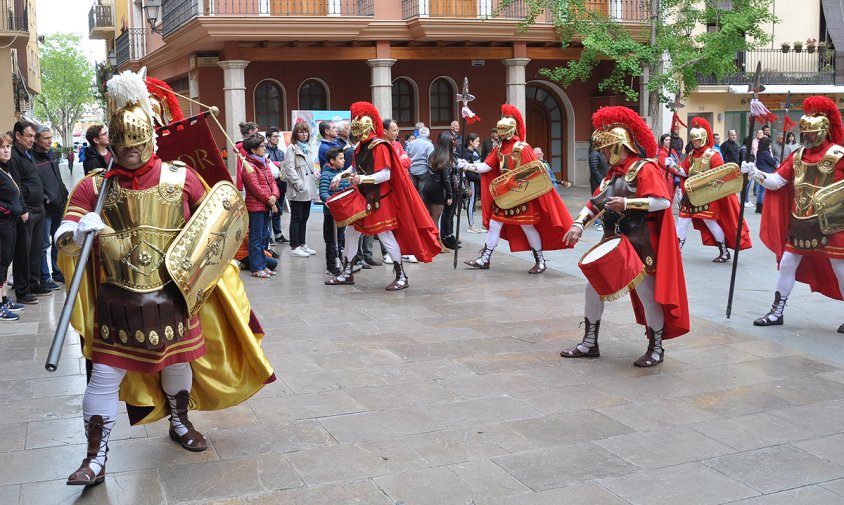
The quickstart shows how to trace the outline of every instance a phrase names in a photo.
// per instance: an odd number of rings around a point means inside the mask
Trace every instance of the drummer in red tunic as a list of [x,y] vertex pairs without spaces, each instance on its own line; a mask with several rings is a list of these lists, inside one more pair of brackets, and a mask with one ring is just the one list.
[[573,221],[558,193],[552,189],[534,199],[511,208],[500,208],[493,199],[489,185],[498,177],[537,159],[531,147],[524,141],[526,132],[524,122],[518,108],[504,103],[501,108],[503,118],[496,124],[501,143],[487,158],[483,163],[471,164],[462,159],[457,162],[459,168],[481,174],[481,195],[484,224],[488,230],[484,247],[477,259],[463,261],[469,266],[480,269],[489,269],[491,255],[501,237],[508,241],[511,252],[532,250],[536,264],[528,271],[532,274],[545,272],[546,266],[543,250],[555,250],[570,247],[563,244],[563,237]]
[[[757,170],[753,163],[742,163],[742,171],[748,173],[767,189],[760,234],[763,243],[776,255],[779,268],[773,305],[768,313],[754,321],[755,326],[782,325],[784,307],[796,280],[808,284],[811,290],[838,300],[844,299],[844,204],[844,126],[836,104],[824,96],[812,96],[805,99],[803,106],[805,114],[799,122],[803,146],[790,155],[774,174],[767,174]],[[844,334],[844,323],[837,330]]]
[[[707,246],[717,246],[720,254],[712,261],[716,263],[725,263],[731,259],[729,249],[735,249],[735,241],[739,218],[740,204],[736,195],[732,194],[703,206],[694,206],[690,201],[684,185],[680,184],[683,196],[681,201],[677,229],[681,250],[686,240],[689,225],[693,224],[694,228],[700,231],[703,243]],[[714,139],[709,123],[700,116],[692,119],[690,134],[693,150],[678,169],[681,176],[688,177],[722,166],[724,162],[720,154],[713,149]],[[752,247],[747,224],[743,223],[740,250]]]
[[351,105],[352,135],[360,140],[355,150],[353,166],[334,177],[331,184],[332,189],[336,189],[342,178],[350,178],[351,182],[364,197],[365,206],[360,212],[367,214],[346,228],[345,265],[340,275],[326,281],[325,285],[351,285],[355,283],[352,269],[358,260],[356,256],[358,240],[362,234],[378,236],[380,242],[394,260],[395,280],[385,287],[389,292],[405,289],[410,286],[401,259],[403,255],[414,255],[419,261],[430,262],[441,250],[437,235],[437,230],[400,160],[396,152],[384,138],[382,118],[370,102],[357,102]]
[[[639,367],[652,367],[664,360],[662,340],[676,337],[689,332],[689,318],[684,276],[671,210],[671,199],[662,174],[655,160],[640,157],[641,148],[649,158],[656,156],[656,142],[649,128],[637,114],[625,107],[605,107],[594,113],[592,120],[595,130],[592,137],[593,145],[603,153],[612,167],[591,200],[580,213],[565,237],[566,244],[572,246],[581,238],[584,227],[603,210],[604,242],[623,234],[627,238],[618,242],[627,246],[613,251],[619,266],[641,261],[643,272],[630,278],[620,279],[622,268],[601,269],[601,278],[587,279],[585,294],[585,334],[580,344],[559,354],[564,358],[599,357],[598,334],[605,301],[617,298],[630,291],[637,322],[646,326],[647,351],[633,363]],[[598,294],[593,284],[612,285],[620,286],[619,292]]]

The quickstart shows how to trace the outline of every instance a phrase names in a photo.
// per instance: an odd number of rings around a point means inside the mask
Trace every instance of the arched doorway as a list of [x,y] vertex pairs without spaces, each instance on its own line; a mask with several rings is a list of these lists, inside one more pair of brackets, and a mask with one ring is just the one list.
[[573,173],[568,172],[574,168],[574,138],[573,109],[562,91],[555,85],[538,81],[528,82],[526,89],[526,115],[527,141],[531,146],[542,148],[545,158],[549,163],[559,180],[572,180]]

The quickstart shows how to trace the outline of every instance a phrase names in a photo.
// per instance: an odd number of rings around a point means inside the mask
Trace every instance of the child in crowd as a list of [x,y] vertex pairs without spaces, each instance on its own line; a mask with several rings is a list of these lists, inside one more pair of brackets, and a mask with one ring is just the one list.
[[[325,243],[326,273],[335,277],[341,274],[339,263],[345,244],[345,227],[337,228],[333,217],[328,207],[324,205],[323,214],[324,218],[323,225],[323,235]],[[333,178],[340,172],[344,170],[345,156],[342,149],[335,147],[326,152],[327,161],[321,173],[319,188],[320,199],[324,203],[333,195],[348,188],[350,184],[349,179],[343,179],[337,189],[332,191],[330,185]]]

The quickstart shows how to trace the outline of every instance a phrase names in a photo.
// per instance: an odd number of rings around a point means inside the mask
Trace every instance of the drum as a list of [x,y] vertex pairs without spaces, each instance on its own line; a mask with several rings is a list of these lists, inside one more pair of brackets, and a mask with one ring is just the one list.
[[741,191],[743,183],[743,178],[739,166],[734,163],[726,163],[718,167],[688,177],[684,184],[689,200],[693,206],[700,207]]
[[616,235],[603,240],[588,250],[583,256],[578,264],[579,267],[602,300],[609,301],[621,298],[638,285],[645,277],[645,267],[626,235]]
[[553,188],[553,184],[544,165],[538,159],[524,164],[497,177],[490,184],[490,191],[497,206],[502,209],[511,209],[546,194]]
[[367,216],[370,212],[367,208],[366,200],[362,193],[354,186],[330,196],[326,203],[335,221],[336,227],[341,227],[349,225]]

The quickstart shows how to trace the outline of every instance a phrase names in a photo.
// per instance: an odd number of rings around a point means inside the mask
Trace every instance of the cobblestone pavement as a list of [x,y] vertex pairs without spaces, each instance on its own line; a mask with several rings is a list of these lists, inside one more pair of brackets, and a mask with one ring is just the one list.
[[[105,484],[86,491],[63,483],[85,454],[80,405],[85,379],[75,336],[70,335],[58,372],[48,374],[42,367],[64,296],[56,293],[25,309],[20,322],[0,324],[0,425],[0,504],[183,504],[409,505],[706,504],[844,504],[844,373],[836,328],[844,319],[843,305],[812,294],[790,304],[785,327],[758,330],[749,323],[768,309],[776,267],[760,245],[745,254],[733,319],[722,317],[730,266],[709,263],[715,250],[701,248],[693,231],[684,253],[692,307],[692,333],[667,343],[666,362],[650,370],[631,366],[647,344],[626,299],[608,304],[601,327],[601,359],[564,361],[558,351],[580,340],[583,281],[574,264],[586,247],[550,254],[551,268],[541,276],[528,275],[528,254],[507,254],[505,243],[494,253],[492,270],[482,272],[451,268],[451,256],[438,257],[431,265],[408,265],[411,289],[392,294],[382,289],[393,277],[388,265],[359,273],[356,286],[324,287],[320,214],[311,215],[309,243],[320,252],[314,259],[293,258],[283,249],[279,277],[266,280],[243,276],[254,307],[267,332],[263,345],[280,379],[240,406],[219,412],[193,412],[192,421],[209,436],[210,449],[203,453],[186,452],[168,438],[166,421],[132,428],[123,416],[113,433]],[[482,235],[463,234],[465,259],[481,246]],[[582,190],[564,193],[572,208],[586,199]],[[759,216],[749,218],[756,238]],[[599,235],[591,230],[584,240],[594,243]]]

